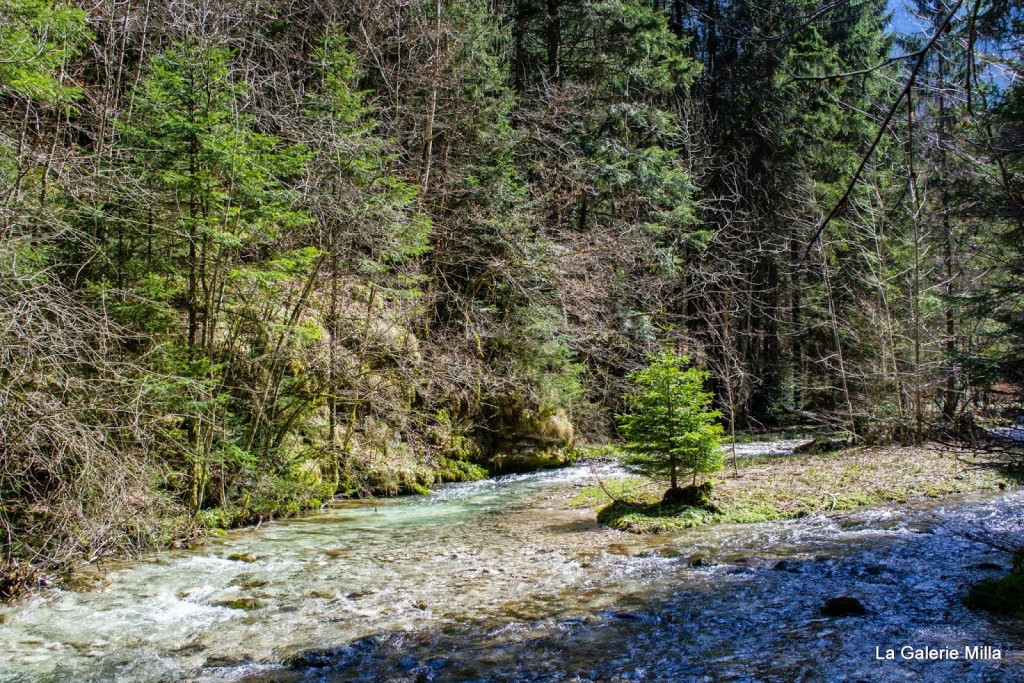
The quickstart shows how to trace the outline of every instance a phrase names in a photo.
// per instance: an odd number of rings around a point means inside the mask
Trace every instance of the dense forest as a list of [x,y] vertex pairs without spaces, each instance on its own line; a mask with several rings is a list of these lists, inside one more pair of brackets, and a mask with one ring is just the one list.
[[868,442],[970,438],[1020,400],[1024,369],[1024,93],[1020,80],[1024,9],[1016,0],[914,0],[909,8],[919,31],[897,34],[882,0],[350,0],[345,2],[206,0],[0,0],[0,512],[3,592],[67,563],[188,538],[203,528],[237,525],[314,508],[336,495],[394,494],[570,458],[575,443],[613,439],[625,378],[659,348],[676,348],[707,368],[726,431],[776,429],[798,421],[832,425]]

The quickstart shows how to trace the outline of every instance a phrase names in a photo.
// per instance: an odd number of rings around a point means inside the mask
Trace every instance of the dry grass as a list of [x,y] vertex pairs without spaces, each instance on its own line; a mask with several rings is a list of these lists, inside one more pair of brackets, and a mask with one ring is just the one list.
[[993,490],[1018,484],[1014,478],[977,457],[925,446],[853,449],[832,454],[744,459],[739,460],[737,471],[729,464],[715,479],[714,500],[717,512],[659,504],[665,486],[637,478],[618,479],[604,483],[619,502],[613,502],[598,486],[585,489],[569,504],[597,509],[599,519],[613,527],[642,533],[663,531],[712,523],[741,523],[800,517],[817,512],[967,492]]

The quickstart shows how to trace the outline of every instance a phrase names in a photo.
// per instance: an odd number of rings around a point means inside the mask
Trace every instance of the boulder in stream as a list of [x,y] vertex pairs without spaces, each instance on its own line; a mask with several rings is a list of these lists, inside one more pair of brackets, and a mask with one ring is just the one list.
[[222,598],[217,600],[212,603],[214,606],[247,611],[255,610],[263,607],[263,603],[255,597],[245,596],[235,596]]
[[312,649],[297,653],[282,660],[281,665],[291,669],[318,669],[323,668],[342,669],[354,664],[363,657],[378,649],[382,643],[380,639],[370,636],[353,641],[347,645],[334,647]]
[[827,599],[820,609],[821,614],[825,616],[832,617],[864,616],[868,614],[866,607],[856,598],[848,596],[844,596]]

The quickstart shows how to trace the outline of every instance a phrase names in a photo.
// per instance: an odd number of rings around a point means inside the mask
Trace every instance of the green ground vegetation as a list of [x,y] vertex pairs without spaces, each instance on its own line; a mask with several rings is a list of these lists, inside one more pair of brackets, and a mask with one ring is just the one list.
[[662,487],[651,480],[635,477],[612,479],[583,489],[569,502],[572,507],[589,507],[596,510],[599,521],[613,528],[638,533],[656,533],[716,523],[746,523],[803,517],[810,514],[892,502],[903,503],[912,499],[1005,488],[1020,482],[1002,470],[989,466],[985,459],[926,447],[888,447],[850,450],[830,454],[739,459],[734,470],[731,465],[716,482],[710,504],[700,507],[662,504]]

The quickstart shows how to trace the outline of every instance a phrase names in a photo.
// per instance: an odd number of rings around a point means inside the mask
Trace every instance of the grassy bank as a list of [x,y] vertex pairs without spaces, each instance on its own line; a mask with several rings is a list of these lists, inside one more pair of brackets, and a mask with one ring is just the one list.
[[665,485],[638,478],[627,478],[605,481],[604,485],[615,500],[597,485],[583,489],[570,503],[573,507],[590,507],[597,510],[598,520],[614,528],[639,533],[654,533],[715,523],[745,523],[802,517],[820,511],[851,509],[855,507],[967,492],[995,490],[1019,483],[1016,479],[976,457],[967,455],[958,456],[929,447],[899,447],[844,450],[833,454],[740,459],[735,470],[730,462],[714,482],[713,507],[706,509],[660,504]]

